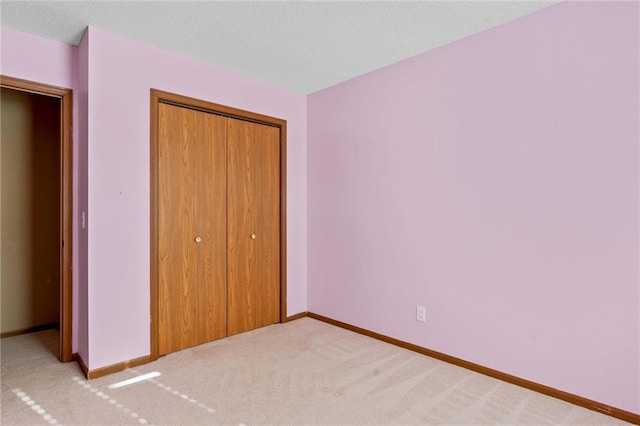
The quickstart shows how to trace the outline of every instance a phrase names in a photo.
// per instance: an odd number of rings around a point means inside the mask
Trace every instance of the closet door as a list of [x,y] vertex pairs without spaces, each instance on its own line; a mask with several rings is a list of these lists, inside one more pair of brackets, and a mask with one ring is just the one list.
[[227,135],[228,185],[227,189],[228,227],[228,336],[279,322],[280,312],[280,178],[279,128],[230,118],[227,121]]
[[225,337],[227,316],[226,271],[226,118],[186,108],[160,103],[159,108],[158,150],[158,229],[159,280],[158,295],[158,333],[159,356],[164,354]]

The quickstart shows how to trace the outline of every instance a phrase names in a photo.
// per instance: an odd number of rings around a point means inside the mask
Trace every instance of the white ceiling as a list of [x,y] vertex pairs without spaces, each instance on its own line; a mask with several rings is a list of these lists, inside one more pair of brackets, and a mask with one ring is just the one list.
[[559,1],[341,1],[254,1],[58,1],[46,2],[1,0],[0,9],[0,22],[2,26],[77,45],[85,28],[89,25],[179,53],[302,93],[310,93],[512,20],[554,4]]

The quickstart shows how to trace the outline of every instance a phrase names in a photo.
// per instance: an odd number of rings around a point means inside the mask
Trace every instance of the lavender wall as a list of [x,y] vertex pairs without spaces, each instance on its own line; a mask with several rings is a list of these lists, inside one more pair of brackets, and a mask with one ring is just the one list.
[[[638,3],[566,3],[307,97],[299,95],[90,27],[79,48],[1,28],[0,73],[74,89],[74,217],[91,206],[90,235],[74,227],[74,346],[93,369],[148,354],[149,276],[149,89],[153,87],[288,119],[289,129],[288,175],[289,314],[307,310],[307,219],[309,223],[309,310],[632,411],[640,412],[640,296],[638,286],[638,154],[639,126]],[[427,324],[415,322],[415,304],[427,305]]]
[[[639,64],[638,3],[569,3],[554,6],[519,20],[308,96],[308,182],[309,310],[327,316],[630,411],[640,413],[639,205]],[[416,304],[427,306],[427,324],[415,321]]]
[[277,117],[287,120],[288,128],[287,176],[288,288],[288,315],[306,310],[306,96],[269,85],[175,54],[90,27],[88,31],[88,114],[89,272],[88,304],[89,308],[89,368],[93,369],[149,354],[149,191],[150,89],[155,88]]
[[[87,155],[88,143],[88,35],[85,31],[77,49],[77,84],[76,97],[77,101],[74,105],[74,110],[78,118],[76,122],[77,142],[78,173],[75,178],[81,194],[88,194],[88,160]],[[77,253],[79,264],[83,273],[82,278],[78,284],[74,297],[77,302],[77,319],[74,315],[74,331],[78,336],[78,343],[77,352],[85,363],[90,364],[89,347],[89,334],[88,325],[89,317],[87,272],[88,268],[88,237],[86,217],[88,210],[88,197],[85,195],[78,207],[78,213],[75,217],[75,226],[80,228],[78,243],[74,249]],[[85,212],[85,227],[82,229],[82,212]]]
[[[73,46],[5,28],[0,28],[0,74],[51,85],[72,89],[74,106],[78,103],[77,49]],[[78,177],[83,165],[78,156],[80,144],[77,124],[79,120],[79,109],[74,107],[73,118],[74,123],[73,136],[74,143],[73,152],[73,171],[74,175],[73,190],[73,212],[74,218],[78,217],[79,206],[86,202],[86,191],[82,191]],[[80,283],[86,284],[86,269],[81,262],[80,250],[75,249],[73,259],[73,340],[72,345],[73,351],[77,351],[80,343],[78,338],[79,312],[78,290]],[[74,247],[81,247],[82,239],[86,238],[86,234],[82,235],[78,227],[78,223],[74,223],[73,234],[73,241]]]
[[[306,279],[306,97],[181,56],[164,51],[93,28],[88,28],[78,48],[9,29],[1,28],[1,74],[74,89],[74,299],[73,350],[80,354],[91,370],[149,354],[149,94],[152,87],[281,118],[288,121],[287,206],[288,236],[288,315],[307,310]],[[81,211],[89,212],[87,230],[79,229]]]

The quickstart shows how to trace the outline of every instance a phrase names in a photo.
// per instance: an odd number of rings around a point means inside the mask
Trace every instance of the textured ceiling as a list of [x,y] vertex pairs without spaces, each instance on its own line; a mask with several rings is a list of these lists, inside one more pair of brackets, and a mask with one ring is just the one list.
[[2,26],[77,45],[84,30],[89,25],[179,53],[302,93],[310,93],[512,20],[554,4],[559,1],[461,1],[383,2],[357,1],[345,2],[323,1],[254,2],[172,1],[67,1],[45,2],[3,0],[0,5],[0,22]]

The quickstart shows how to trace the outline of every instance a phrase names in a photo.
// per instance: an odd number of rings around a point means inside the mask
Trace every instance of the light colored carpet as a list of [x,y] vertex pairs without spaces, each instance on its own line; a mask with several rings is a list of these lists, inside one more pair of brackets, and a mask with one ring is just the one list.
[[[1,425],[71,424],[128,425],[153,424],[293,425],[304,424],[330,425],[455,424],[475,425],[504,424],[520,425],[565,424],[583,425],[628,424],[614,418],[579,407],[308,318],[284,324],[278,324],[165,356],[150,364],[86,382],[75,363],[61,364],[55,359],[57,332],[53,330],[3,339],[1,343],[2,365]],[[154,371],[162,374],[154,379],[115,389],[107,388],[111,384]]]

